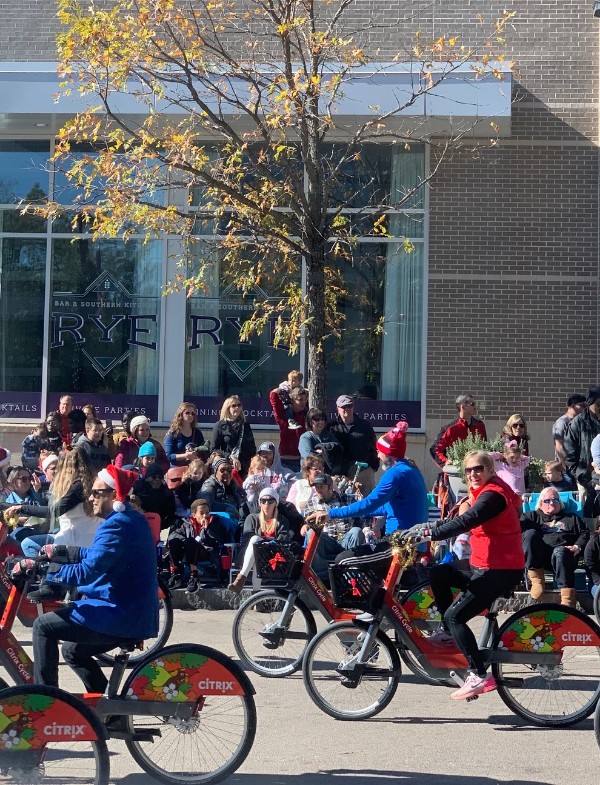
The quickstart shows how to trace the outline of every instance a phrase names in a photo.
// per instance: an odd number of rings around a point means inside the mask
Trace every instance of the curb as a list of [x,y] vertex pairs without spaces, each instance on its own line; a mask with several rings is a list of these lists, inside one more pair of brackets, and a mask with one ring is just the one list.
[[[183,589],[172,590],[173,608],[180,610],[236,610],[254,591],[250,588],[245,589],[239,594],[230,591],[226,588],[202,588],[193,594],[189,594]],[[531,604],[529,592],[519,591],[512,598],[500,600],[500,612],[512,613]],[[593,614],[593,602],[590,593],[580,591],[577,596],[579,609],[588,614]],[[547,602],[560,602],[560,592],[551,590],[547,595]],[[311,602],[312,598],[307,596],[302,596],[312,610],[316,610],[316,605]]]

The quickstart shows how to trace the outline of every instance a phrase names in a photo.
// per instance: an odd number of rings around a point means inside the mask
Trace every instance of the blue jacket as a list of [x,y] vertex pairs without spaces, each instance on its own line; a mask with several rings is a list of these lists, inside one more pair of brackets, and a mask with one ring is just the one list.
[[428,500],[425,482],[420,471],[402,459],[385,472],[377,485],[370,494],[363,499],[346,506],[330,509],[328,513],[331,519],[371,515],[386,515],[386,535],[400,529],[407,529],[419,523],[426,523],[428,519]]
[[184,463],[178,464],[175,459],[176,454],[185,453],[186,444],[193,443],[197,446],[202,446],[205,440],[202,431],[196,427],[192,435],[188,438],[178,431],[175,435],[172,431],[168,431],[165,435],[164,444],[166,454],[171,466],[185,465]]
[[81,559],[79,563],[63,565],[57,573],[47,573],[47,581],[75,586],[87,597],[77,600],[70,608],[70,616],[73,621],[89,629],[117,637],[140,640],[156,636],[158,632],[158,590],[156,548],[149,524],[145,517],[127,505],[123,513],[112,512],[99,526],[92,544],[89,548],[81,548]]

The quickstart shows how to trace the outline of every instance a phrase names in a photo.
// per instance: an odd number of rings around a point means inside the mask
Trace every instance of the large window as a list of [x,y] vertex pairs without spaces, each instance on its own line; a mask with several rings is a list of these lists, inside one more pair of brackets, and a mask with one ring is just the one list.
[[74,242],[67,239],[55,239],[52,244],[51,329],[49,392],[94,393],[101,396],[157,396],[158,388],[162,263],[162,243],[103,241],[93,242],[89,239],[81,238]]
[[[212,422],[223,398],[237,392],[247,401],[251,422],[271,424],[267,397],[270,390],[306,360],[305,346],[294,357],[274,341],[275,320],[245,343],[238,340],[243,323],[253,312],[257,301],[282,296],[283,278],[244,294],[238,289],[236,265],[227,266],[220,257],[220,228],[208,223],[197,226],[207,241],[197,249],[211,261],[204,292],[174,307],[163,305],[161,287],[168,276],[165,241],[92,241],[84,224],[76,222],[77,210],[48,226],[43,219],[19,213],[18,201],[43,199],[49,194],[70,205],[77,194],[60,172],[52,173],[48,163],[52,150],[50,141],[30,141],[0,141],[0,385],[0,417],[38,419],[42,400],[52,409],[61,393],[75,393],[77,405],[89,400],[98,404],[105,417],[131,405],[162,421],[170,421],[174,399],[192,398],[206,413],[202,420]],[[421,426],[424,335],[426,206],[424,189],[425,155],[421,146],[366,145],[341,168],[332,196],[334,204],[344,204],[343,214],[357,239],[343,259],[335,257],[347,295],[339,301],[341,338],[327,343],[329,388],[332,398],[343,392],[364,398],[363,414],[373,413],[374,424],[384,426],[404,413],[412,426]],[[324,159],[335,168],[341,151],[334,145],[323,149]],[[202,193],[196,192],[190,210],[202,204]],[[178,356],[177,363],[161,358],[161,353]],[[380,216],[373,204],[385,205],[385,216]],[[170,379],[161,378],[162,368],[169,366]],[[294,273],[298,284],[302,279],[302,265]],[[414,248],[407,250],[403,238],[410,239]]]

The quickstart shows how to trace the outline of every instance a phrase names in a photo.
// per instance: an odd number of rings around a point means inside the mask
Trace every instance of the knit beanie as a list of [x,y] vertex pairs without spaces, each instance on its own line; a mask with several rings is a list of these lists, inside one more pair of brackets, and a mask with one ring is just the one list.
[[138,458],[152,456],[156,458],[157,454],[156,449],[153,443],[149,440],[141,445],[138,452]]
[[122,512],[126,509],[125,502],[134,484],[139,479],[139,475],[135,472],[128,471],[118,468],[111,463],[105,468],[98,473],[98,479],[116,492],[117,499],[113,503],[113,509],[117,512]]
[[4,448],[0,447],[0,469],[4,469],[10,465],[11,457],[11,452]]
[[378,439],[376,447],[380,452],[398,459],[403,459],[406,451],[406,433],[408,429],[408,424],[404,421],[399,421],[396,426]]
[[232,468],[232,465],[230,461],[226,459],[222,458],[217,458],[212,464],[212,469],[214,474],[216,474],[218,470],[222,465],[226,465]]
[[137,415],[132,418],[130,425],[130,432],[133,434],[136,428],[141,425],[150,425],[149,421],[147,417],[143,415]]

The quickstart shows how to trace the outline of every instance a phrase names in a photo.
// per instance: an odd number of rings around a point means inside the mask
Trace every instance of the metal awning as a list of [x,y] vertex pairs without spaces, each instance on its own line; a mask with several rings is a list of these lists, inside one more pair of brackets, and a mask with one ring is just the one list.
[[[493,65],[501,80],[491,74],[479,75],[476,71],[480,63],[463,63],[456,68],[446,63],[433,64],[432,75],[435,86],[412,101],[408,101],[424,83],[425,77],[414,64],[379,63],[355,69],[343,86],[343,94],[334,108],[335,135],[343,136],[377,113],[396,112],[386,123],[392,132],[418,132],[420,137],[435,137],[461,133],[477,137],[506,136],[510,135],[512,75],[508,67],[500,62]],[[11,63],[0,63],[0,134],[5,137],[36,137],[56,133],[67,118],[95,103],[93,96],[82,97],[75,91],[69,96],[56,97],[60,91],[56,63],[45,62]],[[113,103],[124,116],[140,119],[147,111],[146,105],[137,99],[133,92],[116,95]],[[161,100],[154,105],[156,110],[167,115],[176,115],[182,112],[168,100]],[[247,86],[240,80],[228,79],[229,89],[242,97]],[[215,73],[214,79],[223,79],[222,75]]]

